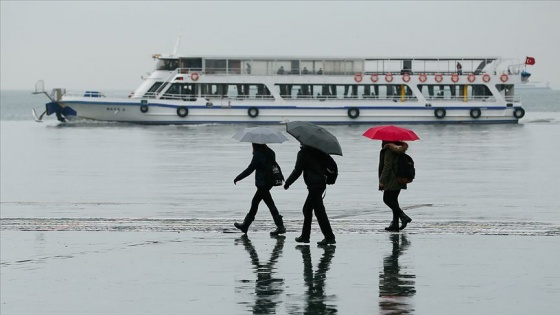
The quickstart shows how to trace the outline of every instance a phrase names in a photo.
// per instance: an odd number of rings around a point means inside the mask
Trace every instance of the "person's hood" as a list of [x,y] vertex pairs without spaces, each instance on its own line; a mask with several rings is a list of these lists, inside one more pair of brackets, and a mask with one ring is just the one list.
[[406,152],[408,148],[408,144],[404,142],[395,143],[391,142],[386,144],[385,144],[383,148],[385,149],[389,149],[394,152],[399,153],[404,153]]

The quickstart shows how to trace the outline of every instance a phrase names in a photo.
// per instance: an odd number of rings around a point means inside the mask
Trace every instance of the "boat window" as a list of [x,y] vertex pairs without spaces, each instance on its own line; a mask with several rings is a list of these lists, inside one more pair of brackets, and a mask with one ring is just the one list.
[[167,81],[166,83],[162,82],[155,82],[150,89],[143,95],[146,97],[155,97],[159,92],[160,91],[164,89],[167,84]]
[[156,70],[172,71],[178,68],[178,64],[179,64],[177,59],[159,59],[159,60],[156,66]]
[[180,61],[180,67],[181,69],[185,69],[185,73],[187,73],[193,71],[202,71],[202,58],[181,58]]
[[227,60],[223,59],[209,59],[205,60],[205,73],[210,74],[223,74],[227,73]]
[[247,99],[272,98],[271,94],[267,87],[263,84],[221,84],[200,84],[201,96],[207,98],[224,98]]
[[178,99],[192,101],[196,101],[196,91],[195,84],[189,83],[173,83],[161,98],[164,99]]
[[454,99],[469,100],[473,100],[494,101],[495,99],[491,91],[487,86],[482,84],[478,85],[447,85],[427,84],[417,86],[420,91],[426,99],[431,100],[439,100],[437,99],[446,100]]
[[324,73],[328,75],[353,74],[364,72],[364,60],[335,60],[333,61],[326,61],[322,64],[324,64]]
[[[242,70],[241,66],[242,62],[241,60],[228,60],[228,64],[227,62],[228,67],[227,69],[229,74],[241,74]],[[251,68],[250,63],[248,64],[246,64],[246,66],[245,70],[248,70],[250,74]]]
[[285,99],[317,99],[321,100],[338,99],[370,99],[413,100],[417,100],[410,87],[406,85],[379,85],[375,84],[361,85],[357,84],[339,85],[327,84],[321,85],[299,84],[276,84],[275,87],[280,96]]
[[252,60],[254,61],[248,61],[245,63],[250,64],[250,73],[248,74],[261,75],[269,75],[272,73],[276,74],[277,70],[275,63],[272,61],[258,61]]

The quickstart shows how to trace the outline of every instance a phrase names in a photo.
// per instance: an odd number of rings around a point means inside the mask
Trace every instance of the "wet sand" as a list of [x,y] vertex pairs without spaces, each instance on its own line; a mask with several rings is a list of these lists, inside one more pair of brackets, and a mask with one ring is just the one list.
[[[436,222],[419,222],[401,233],[387,233],[382,231],[383,222],[333,219],[338,245],[321,248],[314,244],[322,238],[315,223],[310,246],[300,246],[294,241],[301,222],[288,220],[289,230],[285,237],[271,238],[266,232],[272,227],[267,220],[255,221],[253,230],[245,237],[226,226],[227,220],[214,220],[215,227],[197,230],[187,223],[180,229],[180,224],[160,221],[133,225],[123,219],[103,223],[77,220],[72,224],[51,219],[48,224],[39,219],[21,222],[14,219],[3,219],[1,235],[1,314],[276,314],[450,314],[559,314],[560,307],[556,300],[560,294],[560,272],[558,268],[558,237],[554,236],[560,227],[543,223],[530,228],[533,232],[529,235],[517,226],[502,234],[477,230],[468,224],[457,227],[458,222],[448,222],[448,229],[420,229]],[[487,222],[478,226],[493,225]]]

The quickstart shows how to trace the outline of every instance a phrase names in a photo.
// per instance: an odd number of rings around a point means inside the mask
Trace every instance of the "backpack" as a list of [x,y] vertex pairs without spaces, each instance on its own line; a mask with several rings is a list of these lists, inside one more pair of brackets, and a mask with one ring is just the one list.
[[338,176],[338,168],[336,163],[332,157],[328,154],[325,154],[324,164],[324,168],[325,180],[326,184],[331,185],[335,184],[336,180]]
[[415,177],[415,172],[414,161],[410,156],[405,153],[397,154],[396,169],[396,175],[398,184],[405,185],[412,182]]
[[280,186],[283,184],[284,178],[280,167],[276,161],[273,161],[267,165],[266,178],[267,183],[272,186]]

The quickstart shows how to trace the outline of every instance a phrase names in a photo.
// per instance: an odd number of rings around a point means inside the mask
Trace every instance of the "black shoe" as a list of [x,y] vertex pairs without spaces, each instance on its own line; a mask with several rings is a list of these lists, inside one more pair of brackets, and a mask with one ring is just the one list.
[[245,234],[247,233],[248,229],[244,224],[242,224],[235,222],[234,225],[236,228],[240,230]]
[[405,228],[406,228],[407,224],[411,222],[412,220],[411,218],[405,215],[401,218],[401,221],[402,223],[399,229],[402,230]]
[[391,232],[398,232],[399,230],[398,221],[394,221],[392,222],[391,222],[390,226],[386,227],[385,230]]
[[286,230],[284,226],[280,226],[282,227],[277,227],[276,230],[270,232],[270,236],[275,236],[286,233]]
[[310,239],[309,241],[309,238],[305,238],[302,236],[298,236],[300,237],[296,237],[295,240],[296,242],[301,243],[309,243]]
[[336,242],[334,238],[326,238],[321,241],[317,242],[318,245],[321,246],[336,244]]

